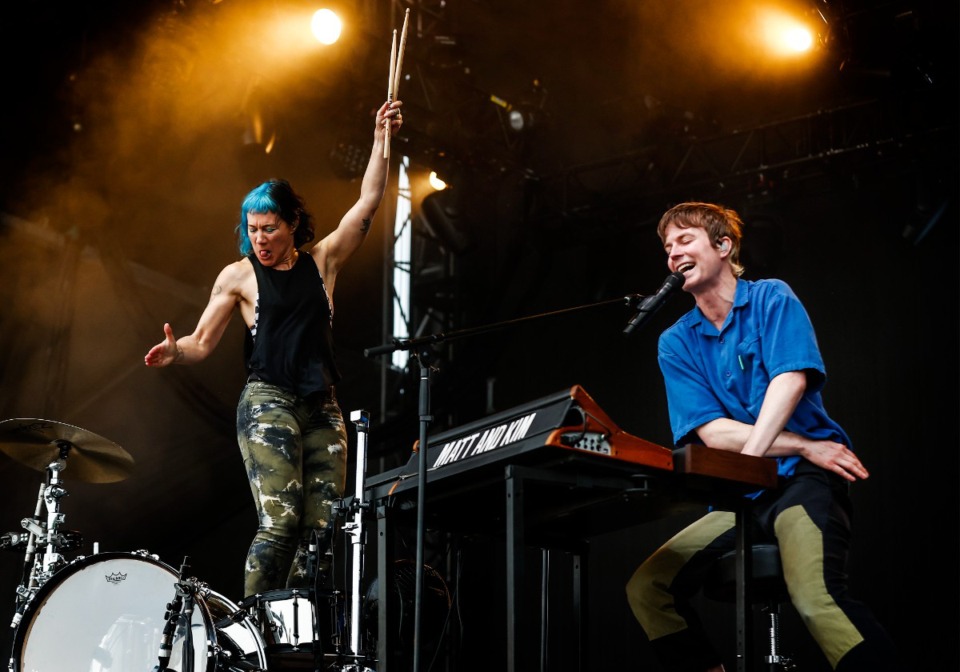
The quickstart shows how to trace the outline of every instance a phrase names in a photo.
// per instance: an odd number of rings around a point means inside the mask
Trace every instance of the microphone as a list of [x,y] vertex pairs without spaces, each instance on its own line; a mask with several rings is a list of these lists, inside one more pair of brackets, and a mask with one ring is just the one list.
[[159,665],[153,669],[158,672],[165,672],[169,669],[167,666],[172,656],[174,635],[180,616],[183,606],[183,600],[178,589],[172,602],[166,604],[165,623],[162,633],[161,641],[158,653]]
[[653,295],[647,296],[640,301],[637,313],[630,319],[623,332],[625,336],[629,336],[636,328],[640,326],[652,316],[667,300],[675,291],[682,287],[685,281],[685,277],[681,272],[677,271],[667,276],[659,290]]
[[190,599],[194,587],[191,579],[183,578],[189,566],[188,562],[189,558],[185,556],[182,562],[175,587],[174,599],[165,605],[166,610],[164,615],[165,623],[158,652],[158,665],[150,672],[170,672],[168,665],[172,657],[175,634],[182,617],[185,615],[184,625],[187,637],[191,635],[192,621],[192,602],[185,603],[185,598]]

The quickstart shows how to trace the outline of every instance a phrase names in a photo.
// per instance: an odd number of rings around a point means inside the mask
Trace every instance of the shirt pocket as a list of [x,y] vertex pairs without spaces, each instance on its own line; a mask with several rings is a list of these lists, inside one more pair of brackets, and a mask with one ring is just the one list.
[[750,334],[739,342],[735,350],[736,354],[735,366],[740,375],[736,377],[737,390],[743,406],[754,419],[758,416],[769,382],[769,375],[764,362],[761,341],[759,334]]

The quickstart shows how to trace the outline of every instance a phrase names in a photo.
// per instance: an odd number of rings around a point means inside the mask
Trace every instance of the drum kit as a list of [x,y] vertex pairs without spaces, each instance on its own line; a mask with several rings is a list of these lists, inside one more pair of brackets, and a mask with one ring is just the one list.
[[[31,418],[0,421],[0,450],[22,464],[45,473],[33,515],[20,521],[24,532],[0,535],[0,548],[25,552],[23,576],[16,589],[15,610],[10,627],[15,629],[8,672],[276,672],[282,670],[332,670],[370,672],[368,657],[359,651],[358,636],[345,636],[347,607],[341,590],[274,590],[249,597],[237,604],[190,575],[187,557],[178,571],[145,550],[130,552],[95,552],[68,561],[62,553],[79,548],[83,540],[78,532],[62,529],[64,518],[59,501],[67,494],[61,475],[69,467],[69,474],[83,482],[106,483],[123,480],[131,474],[135,460],[120,446],[84,429],[55,421]],[[351,616],[361,612],[355,598],[350,604]]]

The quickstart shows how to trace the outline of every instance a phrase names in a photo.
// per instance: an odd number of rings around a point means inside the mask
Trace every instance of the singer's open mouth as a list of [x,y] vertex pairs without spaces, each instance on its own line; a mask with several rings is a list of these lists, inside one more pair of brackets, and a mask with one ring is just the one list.
[[696,265],[692,262],[685,262],[677,267],[677,270],[682,273],[683,273],[691,269]]

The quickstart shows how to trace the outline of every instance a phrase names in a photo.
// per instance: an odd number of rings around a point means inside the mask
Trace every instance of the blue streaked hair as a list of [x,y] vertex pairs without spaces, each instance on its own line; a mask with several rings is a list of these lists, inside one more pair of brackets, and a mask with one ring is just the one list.
[[286,179],[271,179],[259,185],[249,192],[241,203],[240,220],[235,229],[237,235],[240,254],[246,256],[252,252],[252,245],[249,239],[247,217],[248,213],[259,214],[276,214],[294,228],[294,244],[297,249],[314,239],[313,216],[306,210],[304,200],[292,188]]

